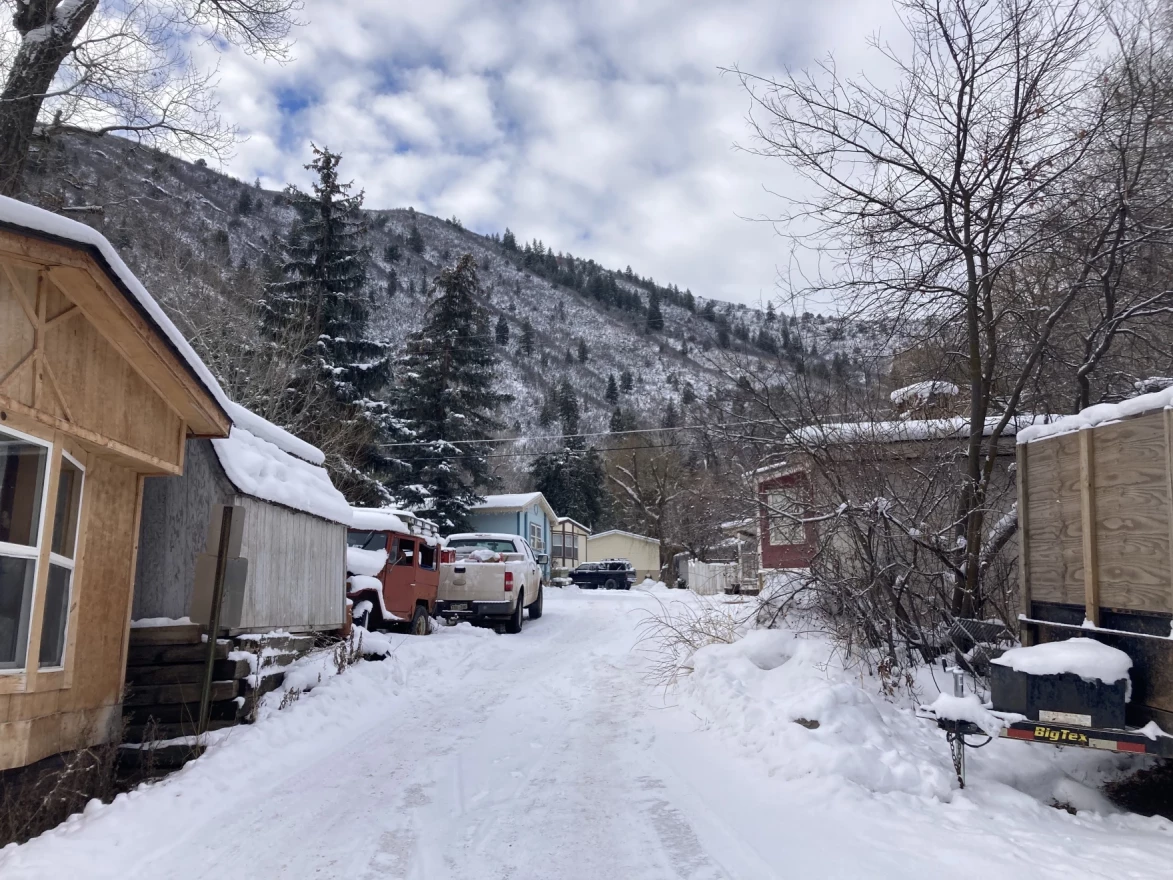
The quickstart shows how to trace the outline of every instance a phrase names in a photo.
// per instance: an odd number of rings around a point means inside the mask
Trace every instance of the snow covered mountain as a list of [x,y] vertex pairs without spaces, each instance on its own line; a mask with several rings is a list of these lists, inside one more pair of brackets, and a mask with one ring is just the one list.
[[[619,271],[522,242],[513,250],[499,233],[482,235],[447,221],[408,209],[368,210],[374,331],[397,345],[422,324],[430,279],[465,252],[476,258],[494,326],[503,315],[510,340],[501,350],[500,389],[514,397],[501,416],[509,434],[525,437],[551,433],[537,424],[544,397],[565,378],[578,393],[584,430],[606,430],[613,407],[604,399],[609,376],[630,372],[635,386],[619,402],[642,424],[659,425],[670,404],[687,420],[688,384],[700,399],[719,392],[723,379],[713,367],[716,354],[739,349],[752,361],[780,350],[785,334],[811,367],[841,359],[852,370],[883,346],[881,329],[863,322],[843,325],[822,316],[785,317],[655,284],[628,269]],[[26,199],[93,225],[105,233],[182,328],[195,328],[209,300],[255,295],[258,278],[272,277],[295,214],[280,192],[268,191],[204,167],[111,136],[59,138],[40,147],[29,170]],[[664,319],[662,330],[648,329],[646,313],[654,291]],[[519,346],[524,320],[533,326],[533,355],[526,355]],[[192,329],[196,350],[211,341]]]

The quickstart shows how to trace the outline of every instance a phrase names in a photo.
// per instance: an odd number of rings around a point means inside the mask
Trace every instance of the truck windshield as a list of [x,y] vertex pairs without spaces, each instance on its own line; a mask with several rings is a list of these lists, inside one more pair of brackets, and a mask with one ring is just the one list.
[[467,538],[448,541],[448,547],[457,551],[457,555],[467,555],[469,551],[476,549],[484,549],[497,553],[517,553],[517,549],[511,540],[484,538]]
[[350,530],[347,534],[347,543],[349,547],[365,550],[386,550],[386,534],[378,531],[368,531]]

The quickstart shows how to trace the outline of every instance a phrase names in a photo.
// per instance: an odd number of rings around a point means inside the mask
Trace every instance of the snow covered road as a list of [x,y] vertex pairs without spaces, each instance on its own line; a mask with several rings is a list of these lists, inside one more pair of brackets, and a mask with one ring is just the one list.
[[718,721],[687,711],[648,684],[636,641],[639,616],[656,602],[649,594],[549,590],[545,616],[514,637],[461,626],[425,639],[404,637],[390,660],[361,664],[252,727],[236,729],[227,742],[171,778],[88,812],[28,845],[0,850],[0,876],[6,880],[113,878],[143,880],[232,877],[448,880],[558,880],[743,880],[815,877],[991,877],[1154,877],[1173,864],[1173,827],[1162,820],[1066,814],[1023,797],[1007,810],[1004,797],[939,799],[896,793],[878,796],[844,780],[783,779],[720,731]]

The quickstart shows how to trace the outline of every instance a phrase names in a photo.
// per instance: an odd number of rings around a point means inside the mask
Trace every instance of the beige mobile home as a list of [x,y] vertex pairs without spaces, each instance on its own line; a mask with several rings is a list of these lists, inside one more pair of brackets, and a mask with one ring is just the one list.
[[656,580],[660,579],[661,566],[660,553],[660,540],[620,530],[611,530],[590,535],[586,541],[587,548],[586,561],[596,562],[605,559],[628,559],[636,571],[637,581],[649,578]]

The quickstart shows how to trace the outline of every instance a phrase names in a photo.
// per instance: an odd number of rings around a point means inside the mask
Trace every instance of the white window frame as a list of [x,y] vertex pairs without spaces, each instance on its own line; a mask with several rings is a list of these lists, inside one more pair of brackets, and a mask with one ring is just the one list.
[[[63,461],[68,460],[81,473],[81,486],[78,496],[77,522],[75,526],[72,558],[64,557],[52,552],[52,535],[49,535],[49,564],[64,568],[70,573],[66,596],[66,623],[63,641],[61,661],[59,665],[39,667],[40,644],[36,649],[36,656],[38,664],[38,672],[45,673],[60,671],[66,669],[70,630],[73,624],[73,616],[70,611],[74,593],[74,585],[78,551],[78,544],[82,529],[82,521],[85,499],[86,467],[77,459],[62,448],[61,453]],[[44,614],[42,610],[41,638],[44,636]],[[46,599],[48,583],[46,578]]]
[[779,487],[768,490],[766,501],[769,527],[769,544],[774,547],[795,546],[807,543],[806,524],[778,513],[784,511],[794,517],[805,517],[805,508],[799,497],[802,491],[798,484],[793,487],[799,491],[791,492],[785,490],[792,487]]
[[530,534],[528,543],[535,553],[544,553],[544,531],[541,522],[530,522],[529,525]]
[[[32,622],[35,615],[38,600],[37,585],[39,581],[41,550],[46,539],[48,499],[54,461],[55,448],[53,443],[12,428],[6,424],[0,427],[0,432],[16,439],[45,449],[46,453],[41,502],[39,512],[40,520],[37,531],[37,543],[32,547],[0,541],[0,556],[15,558],[32,559],[34,563],[32,592],[30,598],[25,647],[24,665],[0,669],[0,676],[18,676],[27,674],[29,670],[29,658],[33,649],[31,636]],[[39,642],[36,647],[39,655]]]

